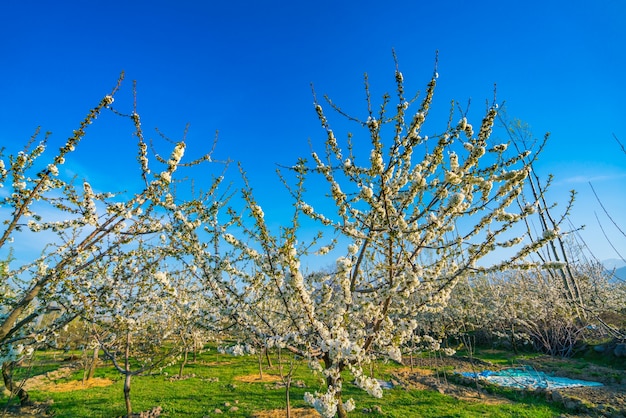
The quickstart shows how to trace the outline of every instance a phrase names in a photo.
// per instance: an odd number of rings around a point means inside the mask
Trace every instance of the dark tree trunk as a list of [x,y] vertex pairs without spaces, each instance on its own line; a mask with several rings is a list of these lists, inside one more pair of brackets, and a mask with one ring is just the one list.
[[126,336],[125,358],[124,359],[125,362],[124,367],[125,371],[124,392],[125,401],[127,412],[127,416],[130,418],[132,415],[132,409],[130,397],[131,383],[131,378],[132,376],[130,368],[130,353],[131,339],[130,332],[127,331]]
[[286,418],[291,418],[290,394],[291,378],[291,377],[290,377],[286,380],[285,385],[286,389],[285,393],[286,405]]
[[[347,418],[347,412],[343,407],[341,390],[338,390],[335,395],[337,402],[337,418]],[[345,366],[339,364],[339,373],[337,378],[327,377],[327,386],[335,388],[340,387],[341,383],[341,372]],[[332,366],[332,362],[329,357],[327,353],[324,356],[325,368],[328,369]]]
[[342,402],[341,401],[341,393],[338,393],[337,396],[338,396],[337,415],[338,418],[347,418],[348,416],[346,410],[345,410]]
[[131,417],[132,415],[132,409],[130,396],[131,386],[131,376],[130,372],[125,374],[124,387],[124,394],[125,402],[127,413],[127,417]]
[[4,384],[7,390],[13,395],[17,396],[20,402],[20,405],[24,406],[30,404],[30,398],[27,392],[22,385],[16,385],[13,379],[13,375],[14,367],[18,364],[14,361],[10,361],[2,364],[2,373]]
[[259,370],[260,380],[263,380],[262,360],[262,358],[263,353],[260,351],[259,350],[258,356],[258,366]]
[[183,359],[180,365],[179,372],[179,379],[182,379],[183,377],[184,368],[188,360],[188,351],[185,347]]
[[87,381],[93,378],[97,366],[99,355],[99,346],[95,346],[97,347],[94,347],[92,358],[88,366],[87,371],[85,377],[85,381]]
[[265,346],[264,349],[264,351],[266,358],[267,363],[269,368],[271,368],[273,367],[272,363],[267,346]]

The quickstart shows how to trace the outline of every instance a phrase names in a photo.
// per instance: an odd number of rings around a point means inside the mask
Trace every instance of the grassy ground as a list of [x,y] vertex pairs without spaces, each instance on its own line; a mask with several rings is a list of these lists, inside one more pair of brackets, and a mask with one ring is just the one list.
[[[172,366],[161,373],[133,378],[131,394],[134,412],[145,411],[161,405],[163,417],[211,417],[215,416],[252,417],[258,412],[285,408],[285,390],[281,386],[275,359],[273,368],[264,367],[264,381],[260,381],[257,358],[252,356],[236,357],[218,354],[211,349],[185,368],[186,379],[177,379],[178,366]],[[383,399],[374,399],[348,382],[344,386],[344,399],[354,397],[357,407],[351,417],[477,417],[554,417],[563,413],[559,407],[534,396],[516,396],[514,401],[499,402],[465,401],[435,391],[398,387],[384,391]],[[49,378],[31,378],[31,398],[38,403],[53,399],[49,411],[57,417],[113,417],[125,415],[121,376],[108,364],[101,365],[95,373],[96,381],[105,382],[106,386],[84,388],[82,384],[82,370],[67,370],[68,364],[61,361],[63,357],[60,353],[47,352],[39,354],[32,369],[25,367],[17,371],[19,375],[43,376],[45,372]],[[291,390],[292,408],[307,408],[303,400],[304,393],[322,389],[322,382],[302,362],[295,370],[294,379],[297,383]],[[390,373],[398,370],[400,366],[380,363],[374,371],[377,378],[391,380]],[[0,411],[9,401],[5,394],[0,399]],[[62,367],[56,374],[49,373]],[[216,413],[219,408],[221,415]]]

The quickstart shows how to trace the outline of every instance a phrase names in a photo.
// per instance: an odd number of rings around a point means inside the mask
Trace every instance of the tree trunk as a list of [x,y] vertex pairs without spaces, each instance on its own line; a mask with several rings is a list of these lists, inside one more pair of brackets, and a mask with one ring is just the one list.
[[18,398],[22,407],[30,403],[30,398],[26,390],[23,389],[22,385],[16,385],[13,380],[13,370],[17,363],[18,362],[12,361],[2,363],[2,373],[4,384],[6,388],[12,395],[16,395]]
[[511,324],[511,345],[514,352],[514,354],[518,354],[518,350],[515,337],[515,333],[514,324]]
[[[343,406],[342,399],[342,395],[341,390],[336,390],[335,397],[337,401],[337,418],[347,418],[347,413]],[[339,370],[338,377],[334,378],[330,376],[327,377],[327,385],[330,389],[330,387],[337,388],[341,387],[342,381],[341,377],[341,373],[344,367],[343,365],[339,365]],[[324,356],[325,369],[329,369],[332,365],[332,362],[329,357],[327,352]]]
[[271,359],[269,355],[269,351],[266,345],[264,348],[264,351],[268,365],[269,368],[271,368],[273,367]]
[[340,418],[347,418],[348,416],[346,411],[344,408],[341,397],[341,393],[339,391],[337,394],[338,401],[337,408],[337,417]]
[[185,347],[183,359],[180,365],[179,372],[179,379],[181,379],[183,378],[183,374],[184,368],[188,360],[188,351]]
[[131,385],[131,374],[127,372],[125,375],[124,386],[124,394],[125,402],[127,413],[127,417],[131,418],[132,414],[132,410],[130,397]]
[[262,355],[263,355],[261,351],[259,351],[258,358],[258,366],[259,370],[260,380],[263,380],[262,361]]
[[86,380],[89,380],[93,378],[97,366],[99,355],[99,346],[95,346],[97,347],[94,347],[92,358],[88,368],[86,376]]
[[130,418],[132,415],[132,410],[130,397],[131,383],[131,377],[132,377],[130,369],[130,354],[131,338],[130,333],[128,330],[126,333],[125,361],[125,370],[124,393],[125,401],[127,412],[127,417]]
[[291,418],[290,396],[291,377],[290,375],[286,380],[285,384],[286,390],[285,394],[286,406],[286,418]]

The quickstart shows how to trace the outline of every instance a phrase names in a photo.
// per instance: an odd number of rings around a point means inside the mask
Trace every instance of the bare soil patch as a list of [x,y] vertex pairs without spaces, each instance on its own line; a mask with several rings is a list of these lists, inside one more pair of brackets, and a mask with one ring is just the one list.
[[[309,408],[291,408],[291,416],[295,418],[319,418],[322,416],[313,409]],[[252,418],[284,418],[286,415],[286,409],[276,409],[272,410],[255,412],[252,416]]]
[[221,366],[228,365],[234,363],[231,361],[209,361],[211,362],[200,361],[200,362],[193,363],[206,366]]
[[104,378],[93,378],[84,382],[80,381],[72,381],[61,383],[57,383],[51,382],[51,383],[43,385],[37,389],[50,392],[64,392],[87,389],[95,387],[104,387],[113,384],[112,380]]
[[52,392],[63,392],[88,389],[88,388],[110,386],[113,382],[112,380],[103,378],[92,378],[84,382],[82,381],[71,381],[58,383],[58,380],[68,377],[75,369],[72,367],[63,367],[51,372],[50,372],[30,378],[26,381],[24,386],[27,391],[34,390],[38,390]]
[[259,382],[264,383],[269,383],[281,381],[280,376],[272,375],[264,373],[262,380],[259,374],[244,375],[240,376],[235,376],[233,379],[240,382],[249,383],[255,383]]

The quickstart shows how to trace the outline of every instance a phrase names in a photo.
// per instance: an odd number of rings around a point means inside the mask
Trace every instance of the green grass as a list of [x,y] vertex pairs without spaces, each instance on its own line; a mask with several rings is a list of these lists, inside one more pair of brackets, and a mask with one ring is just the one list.
[[[245,383],[234,380],[236,376],[259,374],[256,357],[234,357],[216,354],[211,351],[200,356],[197,362],[188,364],[184,374],[196,376],[181,380],[170,380],[179,371],[176,365],[166,369],[163,374],[133,377],[131,395],[134,411],[139,412],[161,405],[164,417],[190,417],[219,416],[213,413],[216,408],[226,412],[220,416],[238,417],[250,417],[254,411],[284,408],[284,388],[276,389],[273,383]],[[426,417],[557,417],[563,410],[537,397],[516,395],[515,403],[498,405],[460,401],[435,391],[407,390],[400,388],[385,390],[383,399],[374,399],[349,383],[344,383],[344,399],[354,398],[358,407],[350,417],[390,417],[407,418],[419,416]],[[125,414],[122,377],[107,363],[96,371],[96,377],[107,377],[115,380],[111,386],[66,392],[47,392],[34,390],[29,393],[34,401],[54,400],[51,409],[55,417],[106,417],[121,416]],[[292,407],[306,407],[302,397],[306,391],[312,392],[322,389],[321,379],[310,372],[303,362],[296,369],[294,379],[305,381],[306,388],[293,387],[291,391]],[[380,363],[375,369],[376,376],[385,379],[397,365]],[[383,413],[362,412],[364,408],[370,409],[378,405]],[[69,379],[82,380],[82,371],[76,371]],[[276,363],[272,369],[265,369],[263,373],[278,374]],[[226,403],[237,407],[239,411],[229,412]],[[7,397],[0,397],[0,406],[6,403]],[[37,356],[44,364],[47,360],[47,356]],[[49,371],[48,367],[34,370]]]
[[[542,356],[542,354],[534,352],[527,352],[521,351],[517,353],[510,351],[486,348],[479,348],[473,353],[472,357],[500,366],[517,366],[527,360]],[[466,350],[462,349],[456,353],[460,356],[470,357],[469,353]]]

